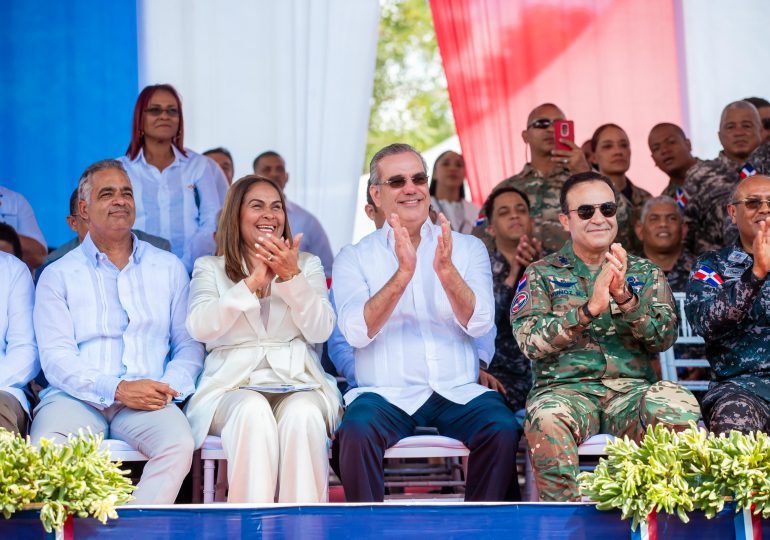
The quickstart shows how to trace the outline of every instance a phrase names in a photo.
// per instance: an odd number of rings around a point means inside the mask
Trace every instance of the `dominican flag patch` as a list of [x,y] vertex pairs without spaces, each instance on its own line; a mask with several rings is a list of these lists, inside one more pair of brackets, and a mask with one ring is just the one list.
[[481,226],[485,224],[486,222],[486,216],[482,213],[480,213],[477,218],[475,222],[475,226]]
[[757,174],[756,170],[752,165],[751,163],[746,163],[742,169],[740,171],[740,178],[743,179],[753,176]]
[[529,299],[529,295],[525,292],[520,292],[522,293],[517,294],[513,301],[511,305],[510,312],[510,316],[512,317],[522,309],[527,303]]
[[519,281],[516,289],[516,293],[520,292],[526,285],[527,283],[527,278],[526,273]]
[[688,200],[687,196],[685,192],[682,188],[677,188],[675,194],[675,202],[680,208],[684,209]]
[[715,287],[719,287],[723,285],[724,281],[716,272],[706,265],[702,265],[698,270],[693,273],[693,278],[704,282]]

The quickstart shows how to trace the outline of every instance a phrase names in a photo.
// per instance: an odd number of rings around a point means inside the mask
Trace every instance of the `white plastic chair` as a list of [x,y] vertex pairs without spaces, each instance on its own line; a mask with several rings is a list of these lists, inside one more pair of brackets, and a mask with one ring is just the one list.
[[678,380],[677,368],[702,367],[709,368],[711,364],[705,359],[688,359],[676,358],[674,349],[677,345],[681,346],[704,345],[703,338],[694,334],[685,314],[685,293],[677,292],[674,295],[680,322],[677,338],[673,346],[660,354],[661,372],[663,379],[675,382],[692,391],[708,391],[709,380]]

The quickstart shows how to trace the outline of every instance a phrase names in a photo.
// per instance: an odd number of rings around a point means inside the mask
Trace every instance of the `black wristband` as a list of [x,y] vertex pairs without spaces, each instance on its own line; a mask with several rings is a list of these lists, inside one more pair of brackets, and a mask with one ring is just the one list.
[[585,302],[585,303],[581,305],[581,310],[586,317],[588,317],[589,320],[593,320],[597,318],[597,316],[592,314],[589,309],[588,306],[588,302]]

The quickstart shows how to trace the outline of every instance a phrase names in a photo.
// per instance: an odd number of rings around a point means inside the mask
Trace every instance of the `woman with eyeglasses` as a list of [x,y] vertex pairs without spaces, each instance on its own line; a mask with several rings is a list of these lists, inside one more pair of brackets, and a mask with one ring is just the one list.
[[[193,338],[205,343],[208,353],[196,392],[185,409],[198,448],[208,434],[220,436],[228,464],[229,502],[250,503],[312,503],[327,501],[329,465],[328,454],[329,435],[334,431],[341,402],[335,379],[325,374],[313,346],[328,340],[336,320],[328,295],[324,270],[318,256],[299,251],[302,235],[291,236],[282,189],[270,179],[249,175],[235,182],[227,194],[217,235],[217,256],[197,259],[190,286],[187,328]],[[306,385],[307,391],[274,392],[288,385]]]
[[479,213],[479,207],[465,199],[465,166],[463,157],[459,154],[450,150],[439,155],[434,164],[432,171],[432,178],[429,188],[432,206],[437,213],[443,213],[450,222],[452,229],[457,232],[468,234],[472,231]]
[[223,172],[215,162],[184,147],[184,123],[181,100],[173,85],[159,84],[143,88],[138,97],[134,109],[131,140],[126,155],[119,158],[131,178],[136,204],[136,216],[135,227],[147,233],[165,238],[171,243],[172,252],[180,258],[189,272],[198,256],[213,254],[215,248],[213,237],[216,227],[217,215],[221,208],[228,185]]
[[645,190],[633,184],[626,175],[630,165],[631,152],[629,138],[623,129],[612,123],[603,125],[596,129],[591,139],[591,148],[594,154],[593,159],[601,174],[611,179],[618,193],[618,232],[617,239],[630,253],[641,255],[643,251],[641,242],[634,232],[635,225],[639,219],[642,207],[647,199],[651,198],[651,194]]

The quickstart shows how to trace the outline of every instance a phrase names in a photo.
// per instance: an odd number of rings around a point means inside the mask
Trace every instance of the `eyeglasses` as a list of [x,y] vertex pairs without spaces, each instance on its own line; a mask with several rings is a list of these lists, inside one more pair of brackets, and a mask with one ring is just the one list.
[[588,204],[584,205],[580,205],[577,209],[569,210],[569,212],[576,212],[579,218],[583,220],[588,220],[593,217],[597,207],[603,216],[609,218],[615,216],[617,212],[618,205],[612,201],[599,204],[591,205]]
[[552,126],[554,121],[548,118],[539,118],[527,125],[527,129],[533,128],[538,129],[546,129]]
[[170,117],[178,117],[180,113],[179,109],[177,107],[173,107],[163,108],[158,106],[154,106],[145,109],[146,113],[152,116],[158,117],[164,112]]
[[[383,185],[387,185],[395,189],[401,189],[406,185],[407,179],[400,175],[387,180],[381,182],[379,183]],[[427,174],[423,173],[419,173],[411,177],[411,181],[415,186],[419,186],[426,185],[429,181]]]
[[749,198],[743,200],[731,202],[735,205],[743,204],[746,210],[753,211],[758,211],[765,203],[770,210],[770,199]]

